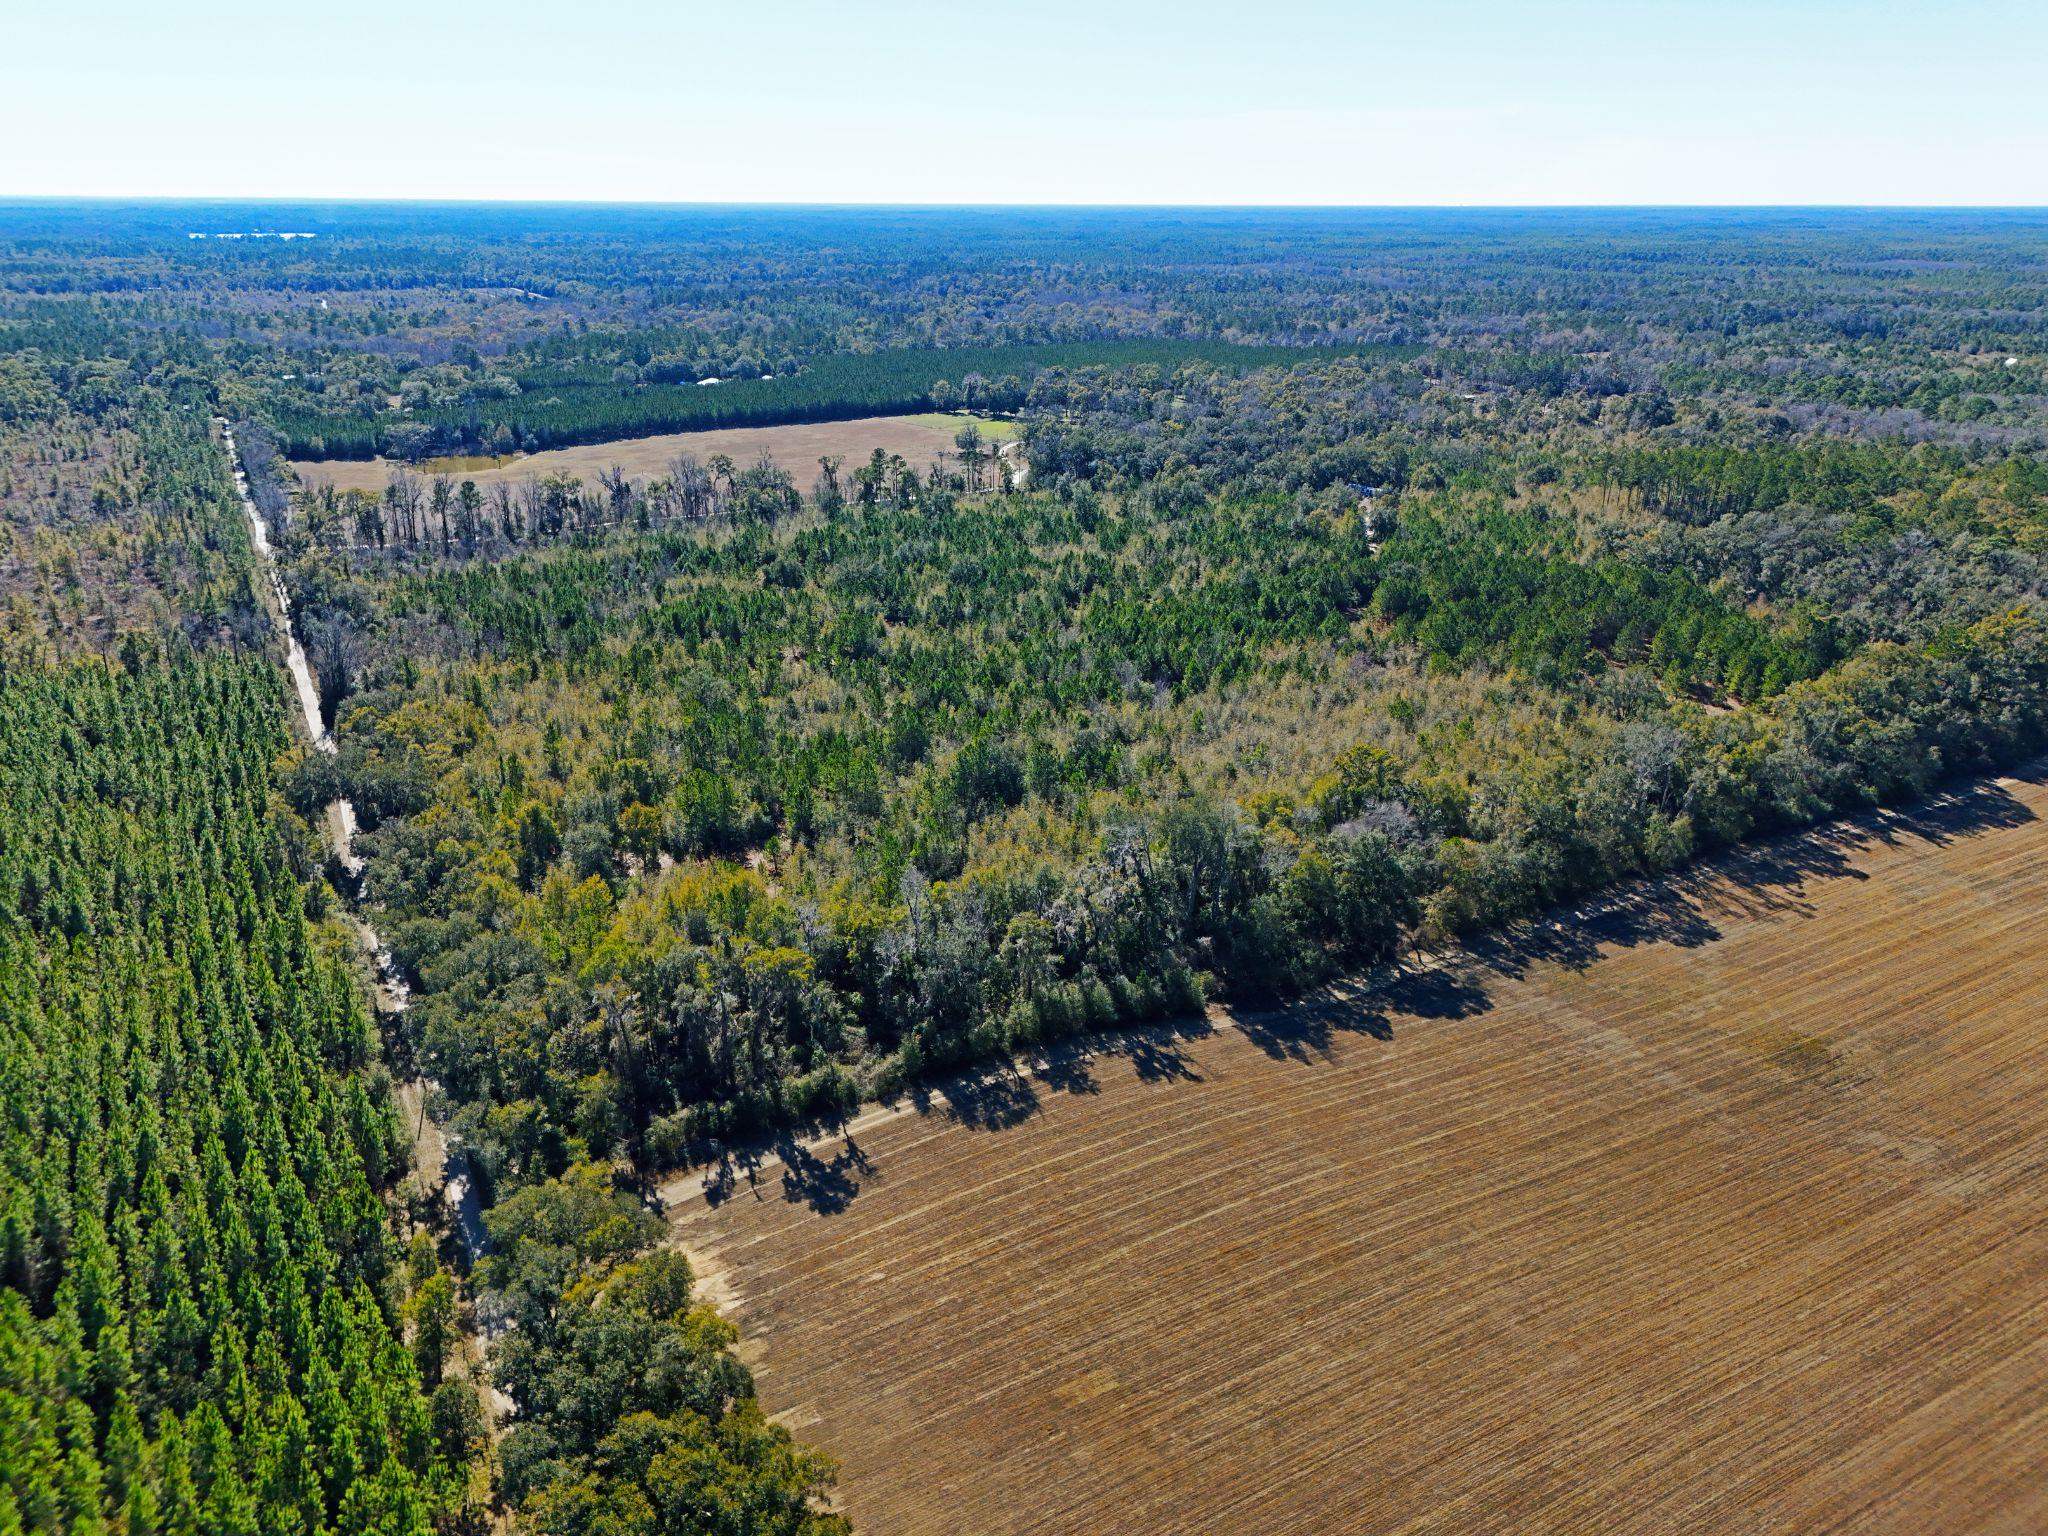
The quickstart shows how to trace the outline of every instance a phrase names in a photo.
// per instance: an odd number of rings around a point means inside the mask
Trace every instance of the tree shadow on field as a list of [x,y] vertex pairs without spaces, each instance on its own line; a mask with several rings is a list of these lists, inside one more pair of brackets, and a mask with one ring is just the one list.
[[702,1190],[707,1204],[715,1208],[734,1196],[743,1177],[749,1189],[758,1193],[758,1175],[763,1158],[761,1148],[751,1145],[720,1149],[715,1159],[706,1165],[702,1181]]
[[[1094,1095],[1102,1090],[1095,1070],[1101,1064],[1128,1059],[1135,1077],[1144,1082],[1198,1082],[1202,1079],[1182,1044],[1213,1032],[1204,1018],[1058,1043],[1022,1059],[916,1085],[905,1092],[909,1104],[920,1115],[938,1115],[971,1130],[994,1132],[1012,1128],[1039,1112],[1046,1095]],[[782,1134],[768,1143],[723,1149],[704,1165],[701,1189],[706,1203],[714,1208],[747,1191],[757,1200],[767,1198],[763,1172],[770,1157],[781,1164],[779,1184],[782,1198],[827,1216],[845,1210],[859,1194],[875,1167],[850,1130],[843,1125]],[[837,1152],[826,1153],[835,1133],[845,1137]]]
[[1214,1032],[1207,1018],[1193,1017],[1160,1024],[1130,1027],[1042,1046],[1023,1060],[1022,1066],[1038,1084],[1056,1092],[1090,1094],[1101,1091],[1095,1070],[1122,1061],[1128,1062],[1135,1077],[1144,1082],[1198,1082],[1202,1079],[1184,1045]]
[[783,1162],[782,1189],[784,1200],[807,1204],[815,1213],[829,1215],[844,1210],[860,1192],[860,1182],[854,1175],[871,1173],[873,1166],[850,1134],[841,1149],[828,1162],[790,1136],[777,1141],[774,1149]]
[[994,1069],[912,1089],[910,1097],[919,1114],[944,1113],[949,1119],[970,1129],[995,1131],[1013,1127],[1037,1112],[1041,1100],[1032,1078],[1007,1061]]
[[[1493,1007],[1492,988],[1545,965],[1584,972],[1612,953],[1653,944],[1695,951],[1718,942],[1732,926],[1756,920],[1804,918],[1818,909],[1809,889],[1827,881],[1870,879],[1854,860],[1878,847],[1936,849],[1988,831],[2020,827],[2039,818],[2006,788],[1984,781],[1904,809],[1885,809],[1730,851],[1670,875],[1621,886],[1585,901],[1468,941],[1453,951],[1329,985],[1304,998],[1232,1011],[1228,1023],[1275,1061],[1311,1064],[1330,1060],[1342,1035],[1392,1042],[1398,1022],[1475,1020]],[[1096,1096],[1118,1062],[1127,1062],[1134,1079],[1147,1084],[1198,1084],[1205,1080],[1191,1045],[1217,1032],[1208,1017],[1059,1041],[1012,1061],[923,1082],[906,1090],[907,1104],[920,1116],[940,1116],[971,1131],[997,1133],[1018,1127],[1061,1096]],[[768,1148],[781,1164],[781,1196],[827,1216],[847,1209],[875,1169],[848,1132],[841,1147],[828,1155],[830,1137],[784,1135]],[[733,1195],[741,1179],[760,1199],[763,1148],[725,1152],[705,1178],[705,1198],[714,1205]]]
[[1722,932],[1702,901],[1712,882],[1700,879],[1697,891],[1684,888],[1691,882],[1680,876],[1641,887],[1614,893],[1590,905],[1571,911],[1528,920],[1497,932],[1468,938],[1454,965],[1469,976],[1519,980],[1538,964],[1552,964],[1576,971],[1586,969],[1608,952],[1659,943],[1692,950],[1720,939]]
[[1852,861],[1877,847],[1903,847],[1919,842],[1932,850],[1992,830],[2011,829],[2037,820],[2036,814],[2006,789],[1987,780],[1906,808],[1887,808],[1723,852],[1696,866],[1615,888],[1580,905],[1468,940],[1463,949],[1463,969],[1504,978],[1519,978],[1540,962],[1582,972],[1608,953],[1652,943],[1695,949],[1720,940],[1727,924],[1758,919],[1811,916],[1817,908],[1807,892],[1811,884],[1835,880],[1866,881],[1871,876]]
[[1141,1081],[1152,1082],[1182,1081],[1187,1082],[1201,1081],[1200,1075],[1192,1066],[1185,1052],[1175,1048],[1161,1046],[1149,1041],[1135,1042],[1127,1053],[1135,1074]]
[[741,1181],[757,1201],[766,1198],[761,1177],[768,1155],[781,1161],[780,1189],[783,1200],[807,1204],[819,1214],[832,1214],[844,1209],[860,1191],[860,1177],[872,1173],[873,1164],[849,1130],[841,1147],[828,1160],[793,1133],[784,1133],[764,1148],[756,1145],[722,1152],[705,1170],[701,1186],[706,1205],[716,1208],[739,1192]]
[[1381,1042],[1393,1041],[1396,1015],[1412,1019],[1468,1019],[1485,1012],[1492,1004],[1483,985],[1462,966],[1429,965],[1404,968],[1387,967],[1366,977],[1334,982],[1298,1000],[1275,1007],[1236,1013],[1232,1018],[1240,1033],[1273,1059],[1306,1062],[1329,1058],[1338,1035],[1362,1035]]
[[2018,827],[2038,819],[2033,811],[2005,788],[1986,780],[1903,809],[1883,809],[1729,851],[1671,875],[1632,882],[1571,906],[1470,938],[1449,955],[1385,969],[1368,978],[1338,983],[1293,1003],[1243,1011],[1234,1017],[1241,1032],[1274,1059],[1306,1062],[1327,1057],[1340,1033],[1392,1040],[1397,1019],[1469,1019],[1488,1011],[1495,982],[1522,979],[1541,964],[1582,972],[1614,952],[1653,944],[1696,950],[1721,940],[1730,924],[1757,919],[1810,916],[1816,909],[1808,888],[1818,882],[1871,878],[1853,859],[1879,846],[1937,848],[1988,831]]
[[1183,1045],[1213,1032],[1207,1019],[1193,1019],[1054,1043],[1016,1060],[944,1080],[920,1084],[909,1090],[909,1099],[919,1114],[940,1114],[972,1130],[999,1131],[1018,1125],[1041,1110],[1045,1094],[1092,1095],[1102,1091],[1097,1069],[1119,1060],[1128,1061],[1134,1076],[1145,1082],[1198,1082],[1202,1079]]
[[1082,1096],[1099,1094],[1101,1086],[1092,1069],[1092,1058],[1083,1051],[1059,1052],[1036,1069],[1036,1074],[1046,1088],[1055,1093]]

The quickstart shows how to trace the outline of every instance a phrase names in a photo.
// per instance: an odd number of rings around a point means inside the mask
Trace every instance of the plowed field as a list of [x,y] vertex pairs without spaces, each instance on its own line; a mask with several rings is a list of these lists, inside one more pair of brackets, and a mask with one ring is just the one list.
[[[646,480],[665,475],[672,460],[685,452],[704,460],[723,453],[744,469],[766,456],[788,471],[806,489],[817,476],[819,456],[838,456],[848,474],[876,448],[901,456],[921,473],[938,454],[955,455],[955,437],[969,417],[932,413],[829,422],[726,428],[652,436],[555,449],[493,461],[447,464],[432,460],[418,469],[422,477],[445,471],[453,481],[471,480],[483,487],[502,480],[516,484],[529,476],[571,475],[592,483],[609,467],[622,468],[631,479]],[[295,461],[292,466],[304,484],[382,493],[395,468],[388,460]],[[1015,435],[1014,423],[976,419],[976,426],[990,442],[1006,441]]]
[[784,1148],[711,1198],[695,1175],[667,1190],[678,1237],[743,1324],[765,1405],[844,1463],[841,1505],[873,1536],[926,1533],[2025,1532],[2048,1526],[2048,790],[2033,777],[1775,846],[1441,965],[1375,994],[1116,1042],[864,1117],[846,1138]]

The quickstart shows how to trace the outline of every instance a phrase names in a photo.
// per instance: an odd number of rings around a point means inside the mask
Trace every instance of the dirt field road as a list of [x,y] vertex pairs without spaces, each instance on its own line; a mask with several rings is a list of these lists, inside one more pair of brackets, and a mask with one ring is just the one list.
[[2048,784],[2033,779],[1751,854],[1716,873],[1620,901],[1596,922],[1557,924],[1375,995],[1219,1027],[1152,1034],[935,1095],[923,1111],[870,1116],[844,1141],[789,1146],[710,1200],[696,1177],[670,1187],[676,1234],[738,1313],[766,1406],[844,1462],[843,1507],[874,1536],[948,1532],[2023,1532],[2048,1528]]
[[[449,1221],[473,1264],[486,1252],[488,1241],[480,1202],[464,1156],[450,1147],[441,1130],[423,1110],[434,1084],[418,1078],[399,1081],[394,1090],[400,1117],[410,1139],[413,1174],[423,1194],[446,1205]],[[217,420],[258,562],[269,592],[273,615],[286,648],[286,662],[307,740],[318,750],[333,755],[337,746],[324,724],[316,682],[294,624],[287,593],[275,562],[265,522],[252,498],[236,440],[226,420]],[[365,962],[365,978],[379,1013],[390,1015],[407,1007],[408,992],[386,945],[360,912],[349,908],[341,917],[355,936]],[[329,846],[350,873],[359,875],[365,865],[353,846],[358,822],[351,801],[339,798],[328,805],[322,817]],[[468,1366],[482,1380],[494,1439],[512,1408],[511,1400],[489,1383],[483,1355],[488,1342],[464,1336],[461,1349]]]

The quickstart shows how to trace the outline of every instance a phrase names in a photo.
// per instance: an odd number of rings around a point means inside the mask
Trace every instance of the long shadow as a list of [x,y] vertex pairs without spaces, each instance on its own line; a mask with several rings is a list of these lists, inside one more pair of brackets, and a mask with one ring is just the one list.
[[[2011,829],[2039,820],[2037,814],[2003,787],[1988,782],[1916,805],[1887,809],[1873,816],[1869,836],[1888,843],[1912,836],[1941,846],[1988,830]],[[2012,776],[2026,782],[2038,783],[2048,776],[2048,770],[2039,769]]]
[[749,1144],[719,1150],[715,1159],[706,1166],[702,1183],[704,1197],[709,1205],[715,1207],[735,1196],[743,1179],[749,1192],[760,1198],[760,1173],[764,1158],[762,1148]]
[[871,1172],[871,1164],[851,1136],[829,1163],[790,1136],[777,1140],[774,1148],[783,1161],[782,1190],[784,1200],[805,1203],[816,1213],[830,1215],[845,1209],[859,1192],[860,1184],[854,1174]]
[[1202,1082],[1185,1043],[1211,1035],[1213,1028],[1205,1017],[1132,1028],[1063,1042],[1045,1049],[1029,1063],[1034,1075],[1050,1084],[1086,1078],[1085,1092],[1095,1092],[1094,1066],[1126,1061],[1137,1079],[1147,1082]]
[[[1526,976],[1538,964],[1584,970],[1615,951],[1653,944],[1696,949],[1720,940],[1724,922],[1812,913],[1809,884],[1870,877],[1851,861],[1869,848],[1920,842],[1934,849],[1988,831],[2018,827],[2038,819],[2031,809],[1997,784],[1984,781],[1905,809],[1885,809],[1735,849],[1670,875],[1626,884],[1586,901],[1467,941],[1455,955],[1435,963],[1398,966],[1329,986],[1307,997],[1234,1012],[1232,1021],[1242,1035],[1275,1060],[1309,1063],[1329,1058],[1340,1034],[1392,1041],[1396,1018],[1464,1021],[1491,1009],[1493,984]],[[1193,1019],[1060,1042],[1026,1058],[919,1084],[907,1095],[920,1115],[940,1115],[970,1130],[1000,1133],[1040,1113],[1047,1095],[1100,1093],[1099,1073],[1122,1060],[1140,1081],[1198,1083],[1203,1078],[1186,1046],[1215,1032],[1208,1019]],[[827,1216],[847,1209],[874,1168],[850,1135],[829,1161],[792,1132],[768,1146],[781,1165],[780,1194]],[[715,1206],[745,1187],[762,1199],[763,1150],[722,1150],[704,1176],[705,1199]]]
[[1695,949],[1722,938],[1724,921],[1813,914],[1815,907],[1805,890],[1812,883],[1871,878],[1852,862],[1854,856],[1879,845],[1897,847],[1916,840],[1934,849],[1988,831],[2019,827],[2037,819],[2036,814],[2007,790],[1987,781],[1912,807],[1877,809],[1859,816],[1732,849],[1670,875],[1625,884],[1576,906],[1469,939],[1463,947],[1464,969],[1517,979],[1537,962],[1584,970],[1608,952],[1652,943]]
[[993,1131],[1010,1128],[1033,1116],[1039,1109],[1040,1098],[1031,1076],[1006,1062],[991,1071],[913,1089],[911,1096],[920,1113],[934,1113],[935,1102],[944,1102],[946,1115],[955,1122],[972,1129]]
[[1233,1020],[1241,1034],[1273,1060],[1306,1063],[1329,1058],[1338,1034],[1360,1033],[1379,1040],[1392,1040],[1391,1015],[1377,991],[1371,987],[1339,984],[1299,999],[1234,1011]]
[[1017,1125],[1040,1111],[1045,1093],[1090,1095],[1100,1091],[1097,1069],[1117,1061],[1127,1061],[1136,1077],[1146,1082],[1201,1081],[1184,1044],[1213,1032],[1207,1019],[1189,1019],[1052,1043],[1017,1060],[940,1081],[919,1084],[908,1091],[911,1102],[920,1114],[940,1114],[970,1129],[997,1131]]
[[[1537,963],[1584,971],[1607,952],[1655,943],[1695,949],[1720,939],[1722,928],[1700,907],[1704,895],[1719,888],[1706,879],[1693,888],[1688,881],[1668,880],[1645,887],[1614,893],[1595,905],[1526,921],[1466,940],[1454,965],[1459,971],[1506,979],[1521,979]],[[1775,896],[1769,904],[1781,910],[1786,902]]]
[[1093,1095],[1101,1092],[1101,1085],[1093,1070],[1092,1057],[1081,1051],[1063,1052],[1051,1056],[1035,1071],[1044,1086],[1055,1093],[1073,1095]]
[[1492,1006],[1484,985],[1466,968],[1389,966],[1364,976],[1333,983],[1306,996],[1269,1007],[1235,1012],[1232,1018],[1241,1034],[1273,1059],[1306,1062],[1328,1058],[1339,1035],[1362,1035],[1385,1043],[1394,1039],[1394,1017],[1455,1020],[1477,1017]]

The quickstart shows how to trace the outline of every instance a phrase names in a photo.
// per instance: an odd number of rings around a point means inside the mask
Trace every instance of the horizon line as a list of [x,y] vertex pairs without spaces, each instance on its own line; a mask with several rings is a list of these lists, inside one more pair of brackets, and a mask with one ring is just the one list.
[[1035,201],[847,200],[722,200],[351,194],[127,193],[0,193],[0,207],[43,205],[317,204],[322,205],[453,207],[876,211],[918,210],[941,211],[1457,212],[1698,211],[1798,212],[2048,212],[2048,202],[2017,203],[1841,202],[1631,202],[1627,201],[1459,202],[1311,202]]

